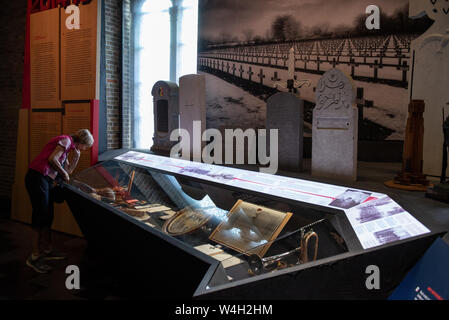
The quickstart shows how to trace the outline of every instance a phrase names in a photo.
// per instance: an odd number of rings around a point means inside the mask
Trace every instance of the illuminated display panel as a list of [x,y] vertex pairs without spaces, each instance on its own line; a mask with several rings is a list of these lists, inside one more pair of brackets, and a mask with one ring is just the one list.
[[144,167],[195,178],[265,194],[298,201],[305,203],[343,210],[344,211],[364,249],[383,245],[387,243],[429,233],[428,229],[385,194],[304,180],[232,168],[165,157],[133,151],[130,151],[115,158],[117,160],[137,164]]

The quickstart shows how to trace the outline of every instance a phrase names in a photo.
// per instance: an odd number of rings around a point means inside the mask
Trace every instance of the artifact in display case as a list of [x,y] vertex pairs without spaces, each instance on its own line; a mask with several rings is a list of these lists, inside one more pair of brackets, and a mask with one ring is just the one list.
[[[318,235],[312,229],[306,233],[302,227],[300,231],[301,235],[301,240],[299,246],[290,251],[267,257],[260,258],[258,255],[254,254],[251,255],[248,260],[250,274],[258,275],[265,272],[269,272],[282,269],[303,263],[316,260],[318,251]],[[313,254],[312,258],[309,258],[309,241],[313,238]]]
[[[224,297],[251,294],[261,297],[281,297],[289,292],[290,297],[301,297],[308,292],[294,280],[291,284],[275,280],[289,273],[309,275],[305,281],[321,281],[315,267],[366,254],[366,250],[424,234],[429,231],[392,200],[383,194],[236,169],[192,162],[131,151],[112,160],[105,161],[77,174],[67,186],[67,201],[87,240],[104,255],[116,260],[117,252],[123,257],[117,264],[115,272],[122,273],[126,270],[123,281],[127,283],[139,283],[145,296],[145,287],[157,285],[162,294],[174,294],[178,297]],[[401,222],[403,231],[396,237],[378,237],[383,232],[389,232],[393,220]],[[331,289],[336,270],[323,266],[323,276]],[[269,292],[253,291],[265,285],[271,286]],[[146,270],[144,279],[131,270]],[[365,220],[365,212],[378,212]],[[424,246],[414,246],[413,251],[425,250]],[[404,261],[411,260],[411,253],[404,249],[409,254]],[[160,270],[171,277],[162,277]],[[334,291],[342,285],[335,284]],[[351,201],[341,202],[348,197]],[[385,263],[375,260],[371,263]]]
[[238,200],[229,213],[226,220],[221,222],[213,232],[209,238],[214,241],[242,253],[251,253],[263,258],[271,243],[276,238],[290,218],[292,213],[286,213]]
[[[314,238],[314,247],[311,259],[316,260],[318,249],[318,235],[312,231],[305,232],[303,226],[306,222],[298,215],[294,216],[294,207],[262,197],[236,191],[213,187],[205,183],[198,183],[170,175],[150,171],[123,163],[109,161],[79,174],[71,182],[72,186],[85,193],[90,197],[120,211],[141,224],[150,227],[191,246],[191,248],[209,256],[220,263],[226,276],[226,282],[252,277],[256,275],[281,269],[309,261],[307,250],[310,238]],[[338,252],[345,252],[344,240],[338,247]],[[218,207],[215,203],[221,203],[223,208]],[[292,238],[301,234],[299,239]],[[258,263],[262,264],[262,268],[258,268]]]
[[177,236],[189,233],[194,231],[201,227],[210,220],[212,216],[205,210],[199,209],[189,208],[185,208],[177,213],[165,223],[163,227],[163,231],[169,235],[173,236]]

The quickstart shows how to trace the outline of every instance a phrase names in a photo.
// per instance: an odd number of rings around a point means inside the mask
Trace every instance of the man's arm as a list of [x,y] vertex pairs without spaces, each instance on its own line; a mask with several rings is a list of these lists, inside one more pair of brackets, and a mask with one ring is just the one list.
[[63,147],[58,145],[50,156],[49,155],[48,161],[52,167],[56,169],[61,175],[65,181],[69,181],[69,176],[62,166],[59,161],[59,159],[65,151]]
[[66,169],[69,174],[73,174],[72,173],[76,167],[78,163],[80,156],[80,152],[78,149],[74,149],[74,155],[71,162],[68,162],[67,160],[67,165]]

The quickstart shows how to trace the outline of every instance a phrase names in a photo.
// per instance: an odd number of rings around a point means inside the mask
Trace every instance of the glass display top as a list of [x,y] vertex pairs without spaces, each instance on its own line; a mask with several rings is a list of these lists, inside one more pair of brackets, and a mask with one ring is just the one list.
[[[287,197],[294,188],[304,192],[303,201],[323,201],[322,192],[328,192],[325,206],[334,206],[343,210],[363,247],[380,245],[430,231],[385,195],[285,177],[272,176],[236,169],[203,164],[134,152],[129,152],[113,160],[105,161],[75,175],[70,184],[88,196],[93,201],[98,201],[109,206],[138,223],[168,235],[221,262],[228,281],[250,277],[291,267],[343,253],[348,251],[345,239],[335,229],[329,220],[330,216],[326,212],[302,206],[301,202],[281,201],[278,199]],[[261,179],[271,179],[270,188],[260,187],[255,190],[256,182],[261,183]],[[374,228],[383,228],[378,232]]]

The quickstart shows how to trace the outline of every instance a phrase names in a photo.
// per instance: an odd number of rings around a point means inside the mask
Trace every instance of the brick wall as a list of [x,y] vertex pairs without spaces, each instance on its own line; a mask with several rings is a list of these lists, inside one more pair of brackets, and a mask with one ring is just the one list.
[[132,131],[133,111],[132,107],[133,103],[133,58],[133,45],[131,0],[123,0],[123,23],[122,34],[123,38],[122,55],[122,110],[122,148],[132,148]]
[[18,116],[18,112],[22,104],[22,86],[24,53],[24,49],[26,30],[26,20],[27,0],[17,0],[13,1],[2,1],[0,13],[0,22],[1,20],[0,32],[1,37],[0,46],[0,148],[2,155],[0,159],[0,210],[3,209],[4,204],[9,203],[6,199],[10,198],[15,171],[17,134]]
[[121,133],[122,135],[121,114],[121,74],[122,56],[121,52],[122,44],[122,0],[104,0],[105,10],[105,48],[106,70],[106,97],[107,119],[107,149],[114,149],[120,148],[122,144]]

